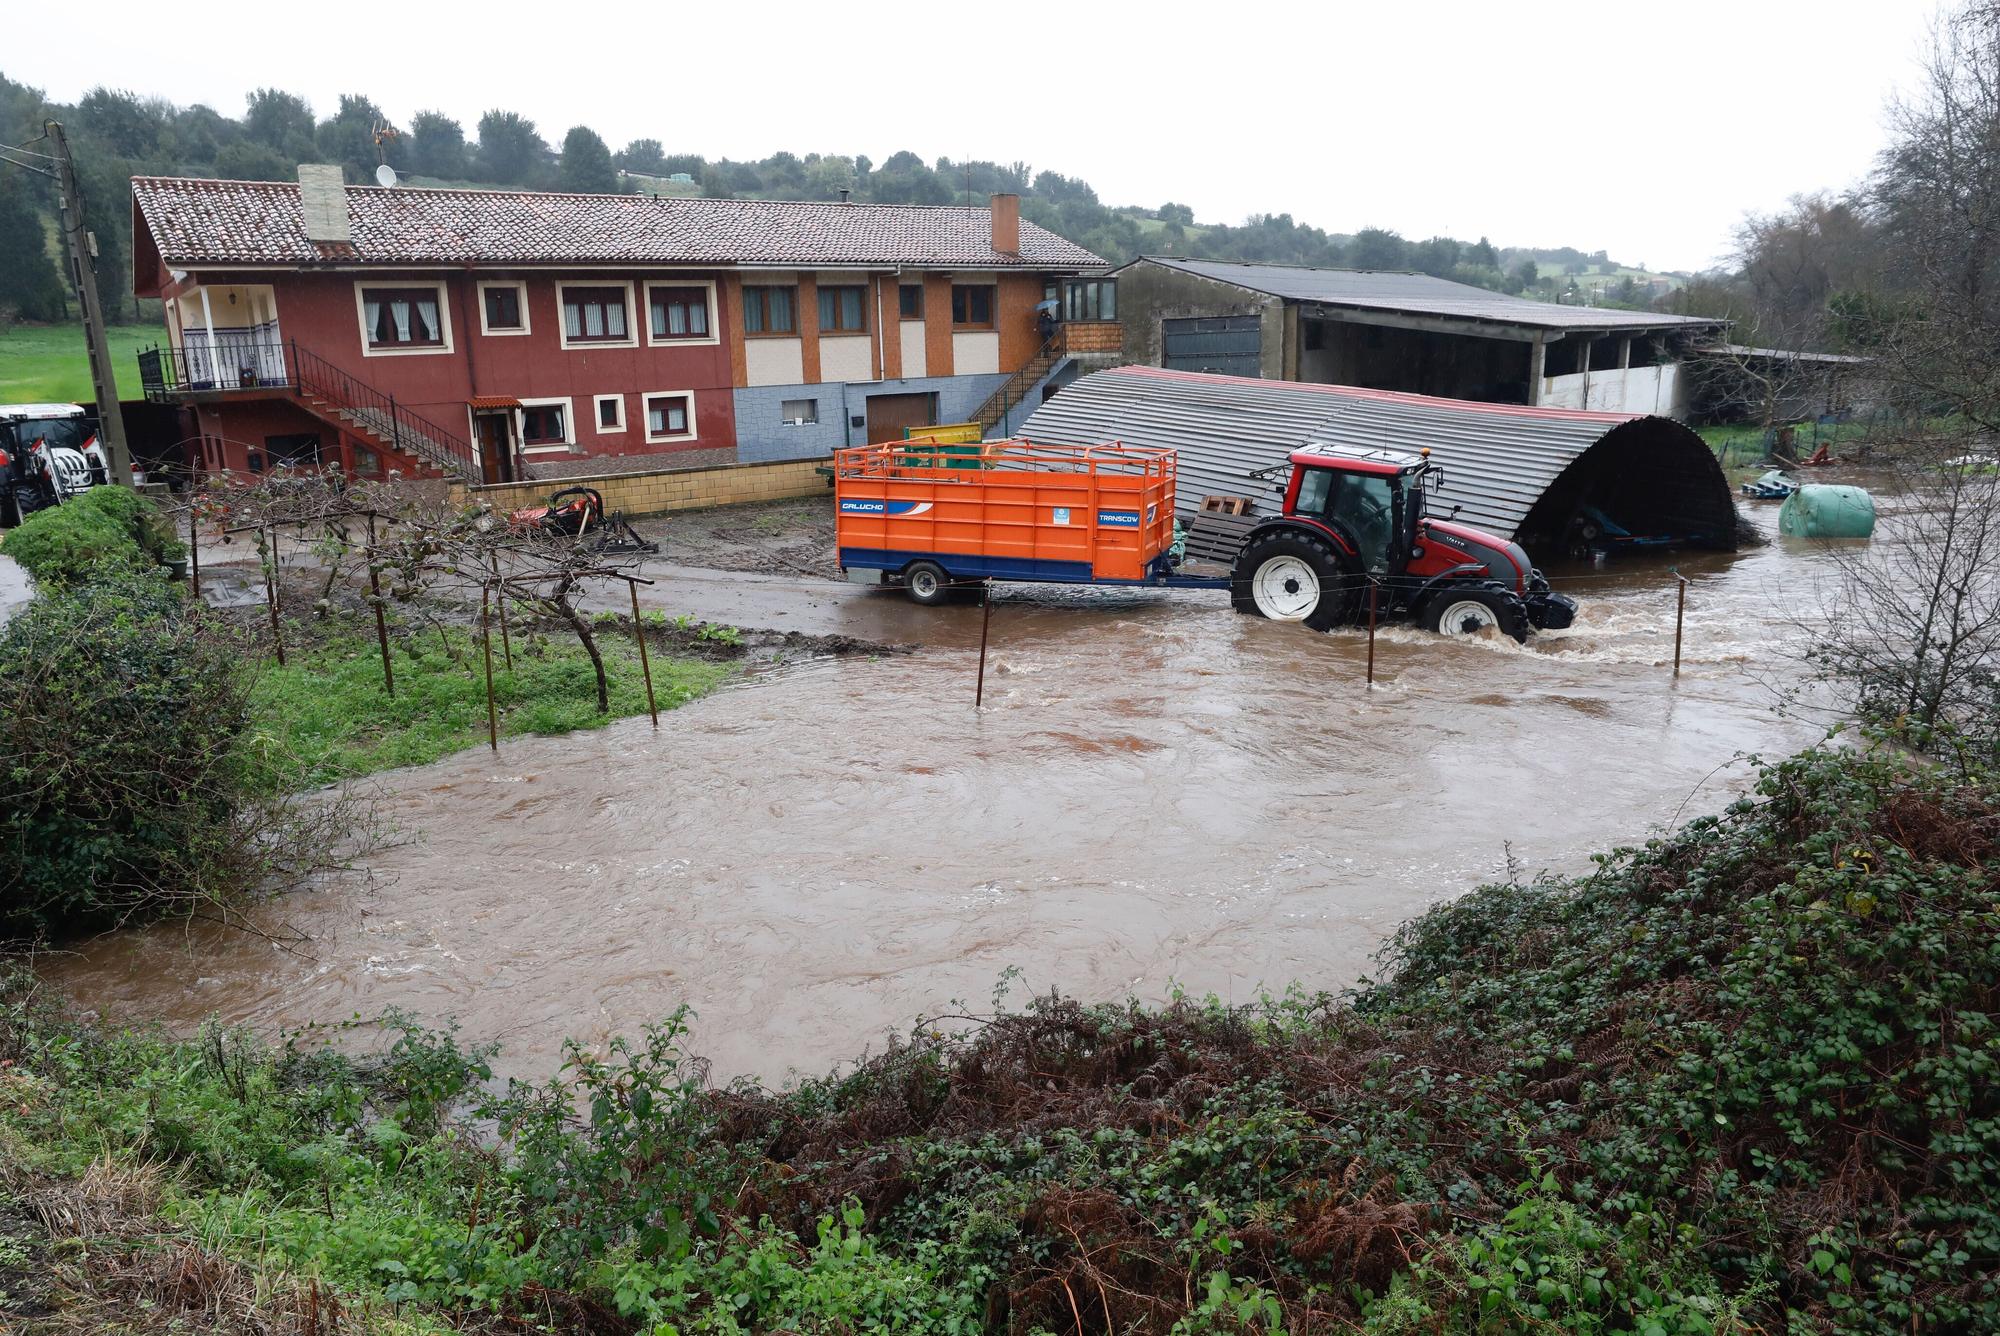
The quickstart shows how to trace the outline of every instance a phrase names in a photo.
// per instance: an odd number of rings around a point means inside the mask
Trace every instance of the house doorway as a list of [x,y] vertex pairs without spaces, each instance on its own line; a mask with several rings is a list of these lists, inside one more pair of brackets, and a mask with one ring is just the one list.
[[880,394],[868,396],[866,400],[866,420],[867,442],[872,444],[903,439],[906,428],[936,426],[936,395],[931,393],[910,394]]
[[489,484],[515,481],[516,444],[514,427],[515,410],[511,408],[474,411],[475,436],[480,450],[482,481]]

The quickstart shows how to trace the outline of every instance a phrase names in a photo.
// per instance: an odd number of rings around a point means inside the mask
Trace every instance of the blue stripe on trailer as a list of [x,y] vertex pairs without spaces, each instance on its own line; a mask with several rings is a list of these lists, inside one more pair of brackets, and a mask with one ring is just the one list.
[[912,562],[921,560],[935,562],[954,577],[1073,583],[1092,583],[1092,570],[1089,562],[1080,562],[988,557],[976,555],[842,547],[839,551],[839,564],[845,568],[872,569],[898,572]]
[[1227,589],[1231,584],[1230,577],[1193,576],[1170,574],[1162,559],[1148,577],[1136,579],[1095,579],[1088,563],[980,557],[973,555],[855,548],[840,548],[837,557],[843,569],[874,569],[897,573],[915,560],[931,561],[945,568],[949,575],[963,579],[987,578],[1006,581],[1089,584],[1128,587]]
[[847,498],[840,500],[839,509],[842,513],[899,516],[922,514],[930,511],[934,503],[909,501],[887,501],[880,499]]

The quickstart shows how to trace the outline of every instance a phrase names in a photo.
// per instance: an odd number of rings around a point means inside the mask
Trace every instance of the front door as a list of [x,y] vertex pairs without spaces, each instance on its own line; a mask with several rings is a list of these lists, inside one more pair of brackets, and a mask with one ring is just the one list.
[[867,443],[872,444],[903,439],[906,428],[936,426],[936,395],[928,393],[911,394],[880,394],[868,396],[866,402]]
[[514,412],[510,409],[475,412],[475,424],[480,451],[483,482],[489,484],[514,481]]

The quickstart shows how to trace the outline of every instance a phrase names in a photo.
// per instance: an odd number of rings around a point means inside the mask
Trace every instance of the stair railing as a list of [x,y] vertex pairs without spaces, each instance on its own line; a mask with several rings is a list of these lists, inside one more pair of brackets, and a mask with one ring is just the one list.
[[468,440],[399,404],[394,398],[361,381],[313,353],[299,347],[295,339],[287,342],[292,380],[301,393],[321,398],[339,407],[373,416],[371,420],[356,424],[377,437],[386,440],[396,451],[415,456],[445,471],[469,478],[478,476],[478,453]]
[[357,415],[353,427],[437,468],[471,480],[478,476],[479,454],[469,440],[416,413],[385,394],[290,340],[192,342],[179,347],[154,347],[138,354],[142,390],[146,398],[159,403],[182,394],[285,387]]
[[971,420],[985,426],[1002,424],[1024,398],[1027,391],[1044,376],[1065,351],[1064,332],[1060,326],[1041,345],[1029,361],[1009,377],[980,407]]

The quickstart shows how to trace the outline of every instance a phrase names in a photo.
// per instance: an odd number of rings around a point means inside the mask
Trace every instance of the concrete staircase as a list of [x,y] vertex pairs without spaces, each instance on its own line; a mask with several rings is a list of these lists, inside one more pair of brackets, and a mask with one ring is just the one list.
[[323,421],[363,440],[383,458],[384,470],[397,469],[407,477],[427,478],[450,477],[470,480],[469,471],[453,450],[423,429],[429,425],[376,407],[343,406],[301,387],[297,396],[298,402]]

